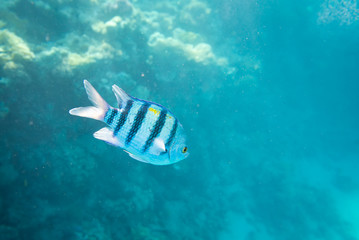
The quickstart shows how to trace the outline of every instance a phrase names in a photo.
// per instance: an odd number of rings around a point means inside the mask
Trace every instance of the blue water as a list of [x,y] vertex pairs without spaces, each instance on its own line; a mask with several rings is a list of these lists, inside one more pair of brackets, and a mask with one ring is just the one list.
[[[359,6],[355,0],[278,1],[230,0],[130,1],[122,0],[90,1],[50,0],[46,1],[2,0],[0,7],[0,239],[139,239],[300,240],[352,240],[359,239],[359,26]],[[186,130],[190,157],[174,165],[156,166],[134,160],[121,150],[93,138],[92,133],[105,126],[100,122],[68,115],[69,108],[90,105],[82,85],[83,79],[88,79],[111,105],[117,104],[110,87],[115,83],[133,96],[160,103],[170,109],[178,118]]]

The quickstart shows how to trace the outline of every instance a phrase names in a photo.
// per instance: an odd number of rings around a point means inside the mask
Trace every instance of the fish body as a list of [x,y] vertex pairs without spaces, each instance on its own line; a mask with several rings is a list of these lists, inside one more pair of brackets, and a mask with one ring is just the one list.
[[132,97],[116,85],[111,86],[117,100],[119,108],[111,107],[98,93],[88,81],[84,79],[84,85],[89,99],[95,106],[74,108],[68,112],[72,115],[90,118],[105,122],[108,126],[101,129],[93,134],[94,137],[110,144],[121,148],[127,152],[132,158],[147,163],[158,165],[165,165],[174,163],[184,159],[189,155],[187,149],[185,133],[182,126],[176,117],[167,109],[159,104]]

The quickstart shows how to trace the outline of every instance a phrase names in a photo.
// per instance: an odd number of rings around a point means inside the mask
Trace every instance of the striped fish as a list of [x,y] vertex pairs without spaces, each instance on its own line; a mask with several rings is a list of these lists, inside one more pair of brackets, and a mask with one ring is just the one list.
[[164,107],[155,103],[131,97],[115,84],[111,87],[117,99],[118,104],[118,108],[111,107],[99,94],[87,80],[84,80],[84,85],[89,99],[95,106],[82,107],[71,109],[69,113],[76,116],[91,118],[105,122],[108,126],[101,129],[93,134],[95,138],[102,140],[112,145],[122,148],[134,159],[147,163],[158,165],[165,165],[174,163],[184,159],[189,155],[186,143],[184,131],[182,126],[174,115]]

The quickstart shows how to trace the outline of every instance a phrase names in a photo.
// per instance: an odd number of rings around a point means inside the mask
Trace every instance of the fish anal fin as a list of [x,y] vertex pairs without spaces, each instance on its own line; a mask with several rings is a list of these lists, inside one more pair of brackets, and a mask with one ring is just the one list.
[[130,157],[134,159],[145,163],[149,163],[149,162],[141,158],[140,157],[133,154],[125,150],[124,151],[129,154]]
[[97,139],[102,140],[109,144],[119,147],[122,147],[121,144],[116,136],[113,135],[113,131],[110,128],[104,127],[93,134],[93,136]]

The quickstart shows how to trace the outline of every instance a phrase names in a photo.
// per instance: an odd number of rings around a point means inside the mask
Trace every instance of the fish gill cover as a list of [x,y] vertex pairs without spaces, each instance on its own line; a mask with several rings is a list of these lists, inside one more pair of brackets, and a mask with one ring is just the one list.
[[[358,74],[359,50],[358,3],[353,0],[256,1],[252,0],[221,1],[191,0],[168,1],[94,0],[37,0],[1,0],[0,8],[0,239],[173,239],[318,240],[359,240],[359,124]],[[168,166],[154,166],[135,161],[125,153],[93,138],[90,133],[104,126],[100,123],[74,118],[67,111],[74,106],[85,106],[88,102],[82,86],[83,79],[88,79],[111,105],[117,104],[110,87],[115,83],[133,96],[159,103],[174,111],[186,130],[190,157],[176,164]]]

